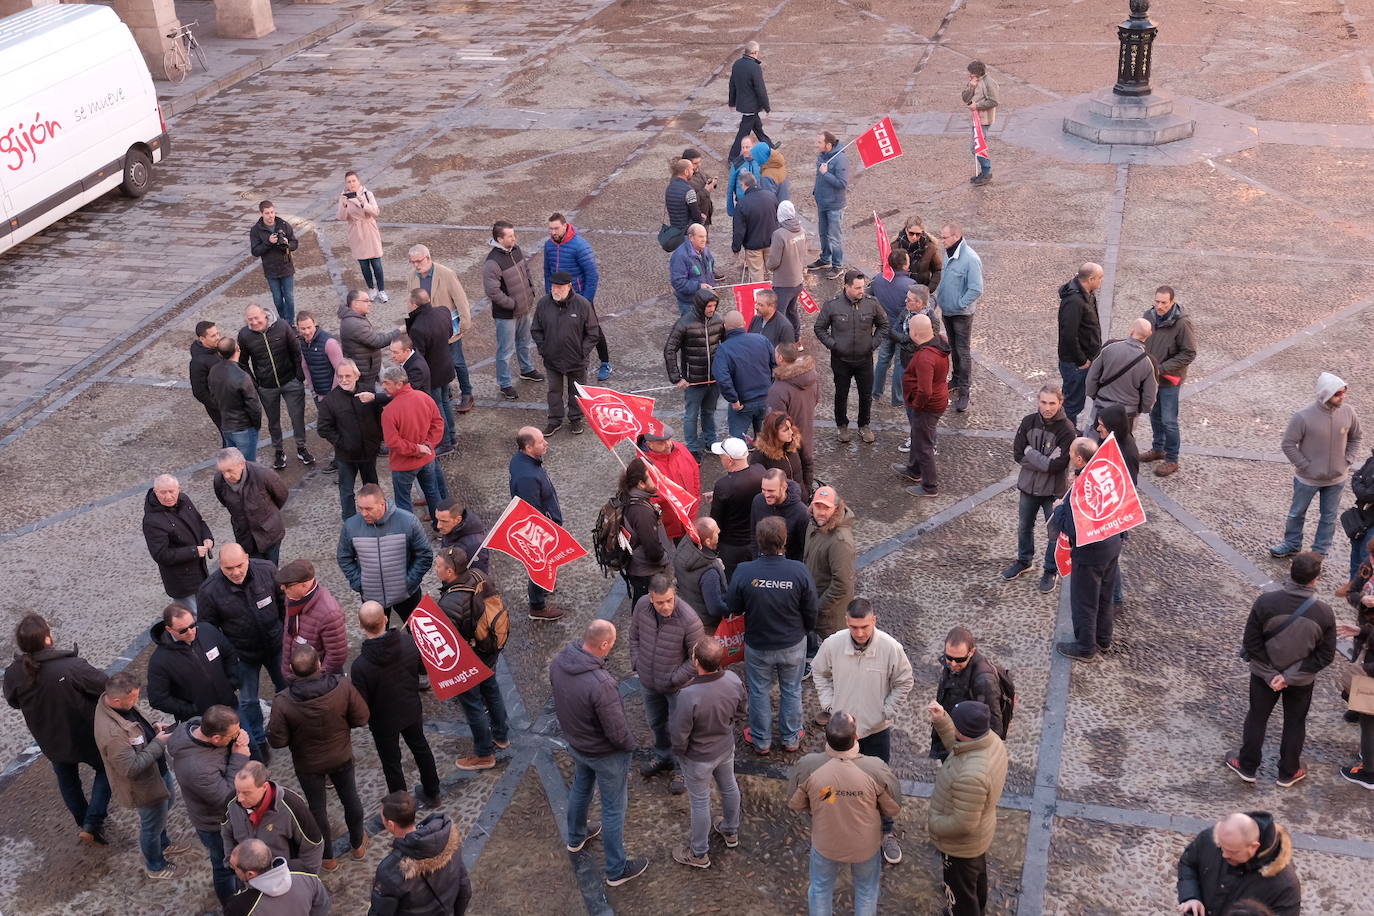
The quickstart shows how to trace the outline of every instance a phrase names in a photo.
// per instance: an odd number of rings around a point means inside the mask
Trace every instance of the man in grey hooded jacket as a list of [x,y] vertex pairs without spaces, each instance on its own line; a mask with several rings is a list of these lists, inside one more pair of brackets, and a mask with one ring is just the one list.
[[268,846],[261,840],[249,839],[235,847],[230,856],[232,868],[246,887],[232,898],[225,907],[226,916],[321,916],[330,915],[331,909],[329,893],[319,878],[309,873],[291,871],[285,858],[272,858]]
[[1282,439],[1283,452],[1295,469],[1292,501],[1288,513],[1283,540],[1270,548],[1270,554],[1277,558],[1288,557],[1300,551],[1306,513],[1314,496],[1319,496],[1319,519],[1311,549],[1324,557],[1331,545],[1341,493],[1351,465],[1359,454],[1361,431],[1359,420],[1352,408],[1345,403],[1347,385],[1341,378],[1330,372],[1322,372],[1317,381],[1315,401],[1295,413],[1290,420]]

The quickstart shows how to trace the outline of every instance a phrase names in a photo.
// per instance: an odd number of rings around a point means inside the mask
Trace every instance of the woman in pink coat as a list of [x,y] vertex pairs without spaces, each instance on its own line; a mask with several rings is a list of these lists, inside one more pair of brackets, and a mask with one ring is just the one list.
[[381,302],[385,303],[389,300],[384,288],[384,278],[382,262],[382,242],[377,220],[379,209],[375,196],[363,186],[355,171],[348,171],[345,177],[345,190],[340,195],[335,219],[347,221],[348,244],[354,257],[358,262],[370,295],[374,295]]

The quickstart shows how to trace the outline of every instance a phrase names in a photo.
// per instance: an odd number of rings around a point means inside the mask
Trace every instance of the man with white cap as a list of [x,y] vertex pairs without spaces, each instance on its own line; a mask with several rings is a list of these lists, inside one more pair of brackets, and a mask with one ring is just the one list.
[[737,564],[753,559],[751,544],[751,516],[754,497],[760,492],[765,470],[761,465],[750,464],[747,459],[749,449],[742,439],[732,437],[711,445],[711,452],[720,456],[724,474],[716,480],[712,493],[710,515],[720,527],[718,554],[724,564],[727,581]]

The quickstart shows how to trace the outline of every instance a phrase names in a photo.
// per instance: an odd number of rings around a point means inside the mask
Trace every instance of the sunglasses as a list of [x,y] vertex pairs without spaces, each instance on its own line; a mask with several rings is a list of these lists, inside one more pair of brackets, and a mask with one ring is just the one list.
[[184,627],[178,628],[171,628],[173,633],[177,635],[184,635],[197,627],[197,623],[194,622]]
[[961,664],[966,662],[971,658],[972,652],[963,656],[953,656],[946,653],[943,658],[950,663]]

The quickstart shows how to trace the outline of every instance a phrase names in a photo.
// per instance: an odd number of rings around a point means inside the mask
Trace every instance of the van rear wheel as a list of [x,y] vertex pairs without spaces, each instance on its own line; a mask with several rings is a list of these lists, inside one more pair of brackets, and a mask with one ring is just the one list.
[[152,160],[146,152],[136,148],[131,148],[126,154],[123,171],[123,181],[121,185],[121,191],[128,197],[137,198],[143,196],[151,188],[152,172]]

